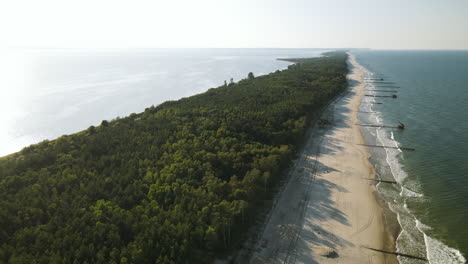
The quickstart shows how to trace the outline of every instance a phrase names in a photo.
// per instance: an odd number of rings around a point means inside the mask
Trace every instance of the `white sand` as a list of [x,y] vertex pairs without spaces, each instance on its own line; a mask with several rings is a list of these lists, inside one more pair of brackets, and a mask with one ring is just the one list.
[[[355,125],[358,121],[357,112],[364,92],[363,73],[351,54],[349,61],[353,66],[349,78],[351,85],[350,91],[335,101],[324,115],[333,119],[333,124],[324,129],[315,128],[310,132],[315,136],[310,138],[291,173],[289,181],[277,197],[276,203],[260,237],[250,260],[251,263],[385,263],[395,262],[390,256],[385,259],[384,254],[361,247],[366,246],[381,249],[384,245],[384,241],[388,240],[384,227],[382,210],[375,196],[375,187],[372,182],[365,179],[374,178],[374,170],[368,160],[369,154],[366,147],[356,145],[364,142],[360,127]],[[332,258],[321,256],[328,249],[333,249],[337,254]]]

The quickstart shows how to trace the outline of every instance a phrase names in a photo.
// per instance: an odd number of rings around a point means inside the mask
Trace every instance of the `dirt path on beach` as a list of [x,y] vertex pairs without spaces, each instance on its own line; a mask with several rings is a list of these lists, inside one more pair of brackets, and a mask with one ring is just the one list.
[[250,258],[250,263],[378,263],[394,263],[395,259],[362,247],[366,246],[381,249],[387,239],[384,226],[382,210],[375,195],[376,190],[369,178],[374,178],[374,170],[368,160],[369,154],[366,148],[356,144],[365,143],[359,127],[354,125],[358,122],[357,113],[364,91],[363,73],[352,55],[349,60],[351,71],[348,77],[351,85],[349,91],[335,101],[323,115],[331,119],[333,124],[323,129],[313,128],[311,133],[315,136],[309,138],[291,173],[289,180],[277,197],[276,203]]

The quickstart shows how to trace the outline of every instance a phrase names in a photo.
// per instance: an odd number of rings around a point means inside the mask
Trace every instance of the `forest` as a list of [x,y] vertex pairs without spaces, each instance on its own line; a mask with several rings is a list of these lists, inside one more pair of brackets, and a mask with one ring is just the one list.
[[332,99],[347,88],[347,56],[345,52],[331,52],[317,58],[289,59],[293,63],[286,69],[258,77],[246,73],[245,79],[210,89],[204,93],[146,108],[144,112],[108,121],[79,132],[29,146],[16,153],[0,158],[0,263],[123,263],[208,263],[215,258],[239,247],[259,208],[258,201],[264,199],[278,180],[284,176],[304,138],[305,133],[315,114]]

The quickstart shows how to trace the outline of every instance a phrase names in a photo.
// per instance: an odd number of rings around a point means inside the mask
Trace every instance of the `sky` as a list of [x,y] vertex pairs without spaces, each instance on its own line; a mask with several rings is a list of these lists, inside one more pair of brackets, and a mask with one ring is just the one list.
[[60,48],[363,48],[386,49],[468,49],[468,0],[319,0],[172,0],[168,1],[156,0],[147,1],[137,0],[126,1],[116,0],[30,0],[0,0],[0,45],[11,47]]

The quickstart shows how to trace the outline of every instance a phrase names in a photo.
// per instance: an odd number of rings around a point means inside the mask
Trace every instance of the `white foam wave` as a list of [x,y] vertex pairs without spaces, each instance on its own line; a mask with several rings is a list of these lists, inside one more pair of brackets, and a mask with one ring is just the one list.
[[424,239],[426,247],[427,257],[430,264],[457,264],[466,263],[466,260],[460,251],[449,247],[440,241],[427,235],[426,232],[433,229],[429,226],[424,224],[417,219],[415,219],[417,229],[424,235]]
[[433,229],[429,226],[424,224],[417,219],[415,219],[416,225],[416,227],[421,231],[419,232],[425,233],[423,232],[431,230]]
[[[393,149],[387,148],[385,149],[386,153],[386,160],[390,168],[392,174],[396,181],[401,185],[404,180],[408,177],[407,173],[403,170],[401,165],[398,160],[398,156],[397,155],[401,152],[397,149]],[[377,136],[378,142],[379,140],[382,145],[390,146],[394,146],[398,147],[398,144],[395,140],[385,136],[385,130],[381,129],[377,129]]]
[[403,186],[401,186],[401,189],[400,196],[405,197],[423,197],[424,195],[422,194],[408,189]]
[[460,251],[449,247],[440,241],[429,236],[424,233],[424,238],[426,246],[427,254],[428,259],[430,264],[459,264],[466,263],[466,259],[463,256]]
[[393,131],[390,131],[390,135],[391,139],[395,142],[395,147],[399,148],[397,149],[401,154],[402,152],[402,151],[399,147],[399,145],[397,141],[395,140]]

